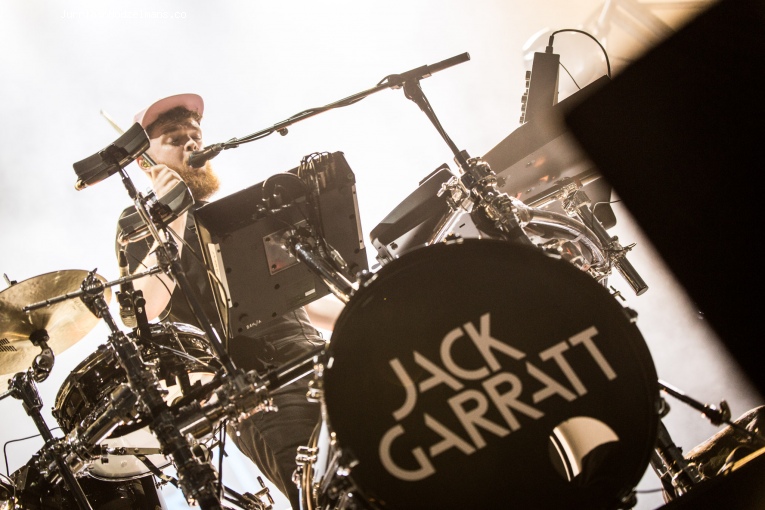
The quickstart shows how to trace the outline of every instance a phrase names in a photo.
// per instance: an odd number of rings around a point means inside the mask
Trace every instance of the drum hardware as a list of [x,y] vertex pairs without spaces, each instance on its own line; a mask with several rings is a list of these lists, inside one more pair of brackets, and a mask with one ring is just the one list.
[[[59,482],[55,482],[50,479],[51,474],[45,471],[47,464],[45,460],[49,455],[44,447],[42,451],[36,452],[27,463],[11,475],[7,493],[0,492],[0,508],[24,510],[48,510],[52,509],[69,510],[80,509],[71,491]],[[152,477],[118,482],[106,482],[88,477],[83,477],[78,480],[91,506],[96,510],[113,510],[158,509],[165,508],[154,484]]]
[[[40,411],[43,404],[35,383],[39,375],[35,375],[35,368],[31,368],[27,371],[15,374],[10,381],[8,390],[0,395],[0,400],[10,396],[22,401],[23,407],[27,414],[34,422],[46,444],[49,453],[52,458],[52,466],[71,492],[78,507],[82,510],[90,510],[91,506],[77,479],[71,469],[63,449],[58,446]],[[47,376],[49,372],[43,372]]]
[[[572,213],[568,216],[551,210],[530,206],[511,196],[507,196],[503,211],[514,214],[526,236],[541,248],[557,252],[565,259],[605,284],[612,268],[616,267],[638,296],[649,288],[626,258],[626,254],[633,246],[622,247],[616,237],[611,238],[589,207],[589,201],[580,184],[563,179],[555,195],[559,200],[572,195],[575,191],[578,201],[577,206],[571,208]],[[468,213],[474,219],[479,230],[487,231],[490,236],[498,237],[491,220],[502,211],[496,206],[488,216],[483,208],[476,207],[476,199],[473,192],[465,186],[460,177],[454,176],[443,183],[437,195],[445,200],[452,212],[441,218],[423,245],[427,246],[444,240],[455,234],[456,226],[464,221],[463,214]],[[550,237],[559,237],[550,241],[544,241]],[[475,161],[482,165],[486,163]]]
[[659,422],[658,432],[656,445],[652,454],[650,463],[662,483],[666,494],[670,494],[677,497],[688,492],[697,484],[701,482],[701,477],[696,466],[685,459],[682,454],[682,450],[674,443],[663,423]]
[[765,406],[758,406],[744,413],[734,421],[735,427],[727,426],[691,449],[685,455],[686,459],[697,466],[701,474],[703,483],[716,478],[728,475],[744,466],[755,457],[761,456],[765,451],[765,442],[761,434],[765,417]]
[[110,395],[110,406],[91,424],[86,428],[79,426],[68,432],[58,445],[65,453],[66,462],[73,473],[78,475],[92,468],[92,463],[108,461],[106,445],[100,444],[117,427],[136,419],[135,406],[137,402],[137,397],[128,386],[123,384],[117,387]]
[[259,491],[253,494],[248,492],[243,494],[238,493],[227,486],[223,486],[224,492],[223,498],[227,501],[235,504],[243,510],[272,510],[274,502],[269,490],[264,483],[262,477],[258,476],[257,479],[261,488]]
[[[569,241],[550,242],[539,246],[553,249],[582,270],[589,272],[596,280],[605,282],[613,267],[616,267],[637,295],[644,293],[648,288],[644,281],[626,258],[626,254],[633,246],[622,247],[616,237],[611,237],[589,207],[589,199],[578,183],[562,183],[562,190],[558,192],[559,198],[567,197],[566,207],[578,220],[557,212],[529,206],[511,196],[507,196],[505,212],[514,214],[528,237],[533,237],[534,227],[552,228],[573,239],[576,245]],[[468,212],[472,215],[479,211],[472,200],[472,191],[465,188],[461,179],[456,176],[443,185],[437,196],[444,196],[453,213],[442,222],[429,240],[428,244],[441,241],[453,231],[455,222],[460,220],[460,209]],[[586,252],[577,246],[580,242]],[[565,250],[559,247],[565,244]],[[496,210],[491,214],[496,217]]]
[[[183,399],[206,401],[220,384],[220,377],[213,375],[219,368],[201,330],[192,326],[178,323],[149,324],[149,339],[141,336],[138,328],[128,334],[141,349],[142,358],[149,370],[156,374],[162,387],[163,397],[174,413]],[[56,396],[53,414],[65,432],[76,435],[78,430],[97,428],[97,423],[121,408],[114,404],[114,394],[122,387],[127,388],[127,377],[111,345],[104,344],[75,367],[63,383]],[[89,476],[107,481],[134,479],[147,474],[146,467],[137,454],[130,458],[130,451],[146,452],[152,461],[165,468],[171,461],[159,453],[155,437],[151,434],[146,416],[139,412],[140,407],[135,403],[127,402],[123,409],[125,420],[89,444],[108,446],[95,452],[87,467]],[[123,455],[113,455],[119,448],[127,452]],[[150,449],[157,446],[156,451]]]
[[141,456],[162,454],[162,451],[158,448],[150,448],[142,447],[144,448],[134,447],[110,447],[108,444],[104,443],[97,446],[101,456],[111,455],[122,456]]
[[256,375],[257,383],[257,387],[262,387],[269,392],[274,392],[302,378],[314,373],[319,362],[325,355],[326,351],[326,346],[319,346],[289,362],[285,363],[277,368],[268,370]]
[[260,373],[249,371],[244,375],[248,390],[240,392],[237,386],[226,380],[221,383],[220,388],[215,391],[215,397],[203,404],[193,401],[177,409],[177,426],[183,434],[199,438],[211,434],[216,423],[227,417],[233,420],[240,420],[257,413],[277,411],[269,395],[299,379],[312,373],[316,358],[323,355],[325,347],[320,346],[277,368]]
[[711,424],[717,426],[724,424],[739,433],[745,436],[754,443],[758,443],[762,446],[765,446],[765,439],[757,432],[749,429],[734,421],[731,421],[731,411],[727,402],[723,399],[718,406],[710,404],[705,404],[687,395],[677,388],[659,379],[660,389],[670,395],[696,410],[709,419]]
[[[216,494],[215,475],[212,468],[196,461],[186,439],[178,430],[174,423],[173,416],[163,399],[156,374],[146,369],[137,346],[120,331],[110,312],[105,297],[105,284],[97,278],[94,272],[90,272],[82,282],[80,291],[25,307],[31,311],[56,303],[79,297],[85,305],[96,317],[105,321],[112,333],[109,338],[111,347],[125,372],[130,390],[135,393],[142,412],[151,418],[151,428],[160,443],[162,450],[172,458],[181,476],[187,498],[197,502],[204,508],[220,508]],[[94,426],[94,437],[98,436],[118,422],[113,415]],[[148,323],[143,309],[137,308],[139,328]],[[60,462],[66,464],[63,457],[59,454]],[[133,277],[127,277],[127,281],[132,282]],[[66,473],[73,477],[68,469]]]
[[298,447],[296,459],[297,466],[294,479],[299,489],[301,504],[301,510],[336,509],[369,509],[368,503],[350,475],[357,462],[338,448],[332,436],[328,431],[325,420],[318,425],[309,441],[312,446]]
[[317,255],[315,247],[305,235],[301,235],[300,231],[295,231],[287,236],[286,244],[290,251],[297,259],[305,264],[313,273],[317,274],[328,287],[333,294],[344,303],[348,302],[353,292],[358,289],[358,282],[353,282],[333,265],[327,262],[327,258]]
[[563,200],[563,208],[570,214],[575,214],[583,224],[589,226],[603,247],[604,254],[608,257],[608,267],[615,267],[638,296],[648,290],[648,286],[638,273],[632,264],[627,260],[626,255],[634,245],[622,247],[616,236],[611,237],[590,208],[591,202],[584,190],[579,187],[574,191],[568,192]]
[[[182,434],[176,424],[172,413],[164,400],[157,376],[152,371],[146,370],[139,349],[118,327],[101,295],[101,288],[97,285],[92,285],[86,280],[82,287],[88,291],[82,298],[98,316],[102,317],[112,333],[109,337],[109,342],[125,372],[130,389],[138,394],[141,411],[151,418],[150,428],[159,441],[162,451],[171,458],[179,472],[183,491],[189,503],[196,502],[204,509],[221,509],[217,494],[216,476],[211,466],[201,462],[195,457],[187,437]],[[146,322],[145,314],[137,309],[139,325]]]

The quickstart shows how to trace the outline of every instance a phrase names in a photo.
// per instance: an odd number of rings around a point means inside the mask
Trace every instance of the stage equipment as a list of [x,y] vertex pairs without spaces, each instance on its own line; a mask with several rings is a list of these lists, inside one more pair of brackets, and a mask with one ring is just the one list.
[[[211,281],[219,312],[233,335],[251,336],[257,333],[258,327],[300,306],[307,304],[332,292],[346,302],[352,290],[357,276],[368,269],[366,249],[364,245],[355,186],[355,177],[342,152],[308,155],[300,166],[282,174],[274,175],[262,182],[199,208],[194,215],[205,260],[215,276]],[[311,265],[310,253],[314,249],[318,256]]]

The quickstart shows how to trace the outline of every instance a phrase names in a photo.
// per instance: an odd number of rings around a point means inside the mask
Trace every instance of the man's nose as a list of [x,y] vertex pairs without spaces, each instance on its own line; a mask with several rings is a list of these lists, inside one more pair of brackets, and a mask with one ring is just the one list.
[[184,149],[187,151],[194,151],[199,149],[199,145],[196,140],[190,137],[189,137],[187,141],[185,142]]

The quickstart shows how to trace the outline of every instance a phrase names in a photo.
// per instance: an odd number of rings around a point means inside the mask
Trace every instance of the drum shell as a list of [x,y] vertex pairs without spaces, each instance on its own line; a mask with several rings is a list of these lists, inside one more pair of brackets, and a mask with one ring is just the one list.
[[[656,373],[648,348],[626,310],[596,281],[564,261],[554,259],[533,248],[492,240],[464,240],[417,249],[387,264],[353,296],[336,323],[322,377],[328,422],[343,452],[358,463],[351,468],[352,482],[374,507],[401,509],[420,508],[423,501],[436,508],[553,508],[561,504],[611,508],[639,482],[649,462],[658,423],[658,389]],[[568,481],[555,463],[551,438],[573,422],[593,419],[607,426],[620,440],[599,447],[588,459],[590,469]],[[407,470],[416,470],[413,452],[420,447],[436,473],[417,481],[403,481],[386,469],[381,452],[386,434],[393,438],[390,455]],[[490,381],[506,380],[493,388],[495,396],[514,384],[522,390],[517,399],[543,414],[533,418],[508,407],[519,423],[513,428],[500,407],[487,394]],[[396,358],[417,385],[438,376],[460,386],[456,390],[441,382],[417,393],[415,406],[402,418],[393,416],[405,400],[404,382],[391,367]],[[524,353],[520,360],[503,353],[486,358],[470,343],[467,325]],[[616,375],[612,380],[590,350],[572,342],[593,327],[598,333],[589,337]],[[446,343],[456,363],[475,375],[485,368],[486,375],[471,381],[454,375],[442,362]],[[424,423],[435,420],[456,437],[444,450],[429,454],[445,438]],[[469,432],[452,407],[463,406],[463,418],[480,405],[487,405]],[[571,367],[585,392],[581,394],[561,366],[549,356],[555,350]],[[545,389],[544,374],[564,387],[535,403],[532,397]],[[436,368],[422,368],[429,360]],[[417,364],[415,353],[426,361]],[[491,368],[488,358],[500,364]],[[495,432],[483,428],[486,422]]]

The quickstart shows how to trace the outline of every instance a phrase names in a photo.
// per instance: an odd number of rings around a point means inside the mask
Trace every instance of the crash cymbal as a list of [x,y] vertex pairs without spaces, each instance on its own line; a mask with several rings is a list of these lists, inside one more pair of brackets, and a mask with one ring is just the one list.
[[[14,284],[0,292],[0,374],[10,374],[0,376],[0,386],[4,386],[6,380],[14,373],[28,369],[41,350],[30,341],[30,334],[40,330],[46,330],[49,337],[47,343],[56,356],[83,338],[100,322],[78,297],[64,300],[40,309],[26,312],[22,309],[27,306],[78,291],[83,281],[89,272],[84,270],[65,270],[43,274]],[[108,304],[111,298],[111,289],[107,287],[104,291],[104,298]],[[107,281],[97,274],[96,276],[102,282]]]

